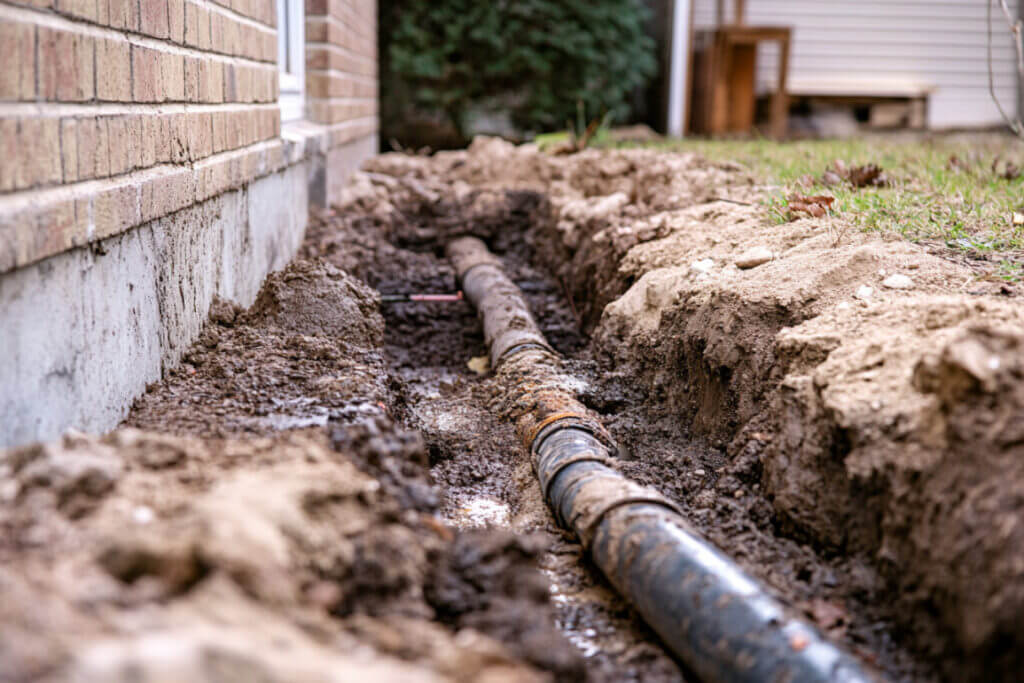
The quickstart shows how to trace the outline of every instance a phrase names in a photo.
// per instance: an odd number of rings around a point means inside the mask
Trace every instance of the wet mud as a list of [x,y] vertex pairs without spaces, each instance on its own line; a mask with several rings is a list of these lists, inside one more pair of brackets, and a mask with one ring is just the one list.
[[[383,155],[356,173],[332,209],[312,215],[305,242],[292,265],[270,276],[251,308],[217,300],[199,338],[179,364],[140,397],[122,428],[103,436],[72,435],[0,454],[0,678],[15,680],[349,680],[694,680],[584,557],[578,541],[554,523],[501,398],[507,389],[489,368],[481,323],[468,303],[380,302],[379,294],[456,292],[458,284],[443,250],[457,236],[479,236],[502,261],[574,382],[575,396],[600,419],[618,446],[618,469],[672,499],[695,527],[774,594],[883,676],[899,680],[1011,680],[1020,666],[1017,616],[1024,601],[1021,527],[1022,315],[1019,299],[981,284],[972,296],[950,292],[959,267],[911,246],[846,232],[828,220],[771,225],[757,208],[715,201],[720,195],[756,202],[763,189],[742,168],[648,150],[591,152],[556,158],[494,140],[478,140],[469,151],[423,156]],[[879,282],[894,271],[912,273],[913,292],[889,291]],[[740,269],[740,255],[755,244],[773,252],[770,261]]]

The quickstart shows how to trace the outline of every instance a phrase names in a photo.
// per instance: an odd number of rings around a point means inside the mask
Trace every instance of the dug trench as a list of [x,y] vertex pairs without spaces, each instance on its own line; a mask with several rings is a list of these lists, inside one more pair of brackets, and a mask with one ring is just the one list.
[[[534,149],[481,139],[468,151],[423,158],[385,154],[356,174],[332,211],[313,217],[300,257],[268,281],[248,311],[221,301],[184,361],[139,399],[122,428],[101,438],[70,434],[59,442],[7,451],[0,461],[0,589],[0,678],[56,680],[308,680],[648,680],[692,680],[551,519],[514,428],[499,417],[502,389],[488,367],[480,322],[468,303],[380,303],[377,293],[453,292],[458,286],[443,249],[457,235],[484,238],[524,293],[548,341],[565,357],[580,399],[599,415],[619,446],[619,469],[673,499],[697,529],[790,607],[882,674],[904,680],[1012,679],[1020,664],[1016,620],[1022,600],[1019,483],[1022,412],[1019,305],[994,289],[954,297],[946,283],[961,275],[955,267],[905,245],[854,235],[837,245],[829,226],[807,221],[768,227],[755,207],[717,202],[716,195],[754,202],[762,191],[741,168],[644,150],[548,157]],[[855,300],[853,290],[892,268],[910,269],[919,288],[911,295]],[[749,271],[722,266],[758,241],[779,256]]]

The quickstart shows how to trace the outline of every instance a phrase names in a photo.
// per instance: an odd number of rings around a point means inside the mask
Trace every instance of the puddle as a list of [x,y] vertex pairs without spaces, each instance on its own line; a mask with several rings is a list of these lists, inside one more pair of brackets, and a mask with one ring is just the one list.
[[511,519],[511,511],[508,504],[489,496],[477,496],[459,502],[453,505],[449,514],[451,523],[461,529],[469,529],[493,527],[508,527]]

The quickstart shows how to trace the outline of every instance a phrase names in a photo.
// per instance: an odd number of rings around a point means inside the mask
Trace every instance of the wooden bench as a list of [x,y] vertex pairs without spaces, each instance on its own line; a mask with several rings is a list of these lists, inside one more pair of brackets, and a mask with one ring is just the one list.
[[[920,129],[927,127],[929,96],[937,89],[933,85],[910,78],[868,78],[852,76],[838,76],[825,78],[791,78],[787,88],[791,97],[851,106],[871,107],[870,125],[877,127],[892,127],[903,125]],[[893,104],[907,106],[894,109]],[[902,120],[906,109],[906,121]]]

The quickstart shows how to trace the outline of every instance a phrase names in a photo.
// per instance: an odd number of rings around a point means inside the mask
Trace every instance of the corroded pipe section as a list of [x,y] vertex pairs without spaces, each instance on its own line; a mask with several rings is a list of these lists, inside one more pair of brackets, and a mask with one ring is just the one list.
[[465,237],[450,244],[447,249],[465,292],[482,317],[493,366],[507,389],[503,412],[516,423],[517,431],[531,453],[543,493],[559,523],[575,532],[595,563],[681,660],[706,681],[857,682],[875,680],[851,657],[826,641],[809,623],[788,616],[782,606],[731,561],[690,529],[677,507],[657,491],[631,481],[615,469],[614,444],[596,417],[574,397],[572,379],[562,374],[557,354],[549,348],[520,293],[481,241]]
[[500,261],[490,253],[482,241],[471,236],[453,240],[447,247],[447,254],[455,268],[466,296],[482,316],[486,342],[490,352],[491,367],[496,367],[503,355],[516,347],[550,349],[519,290],[505,273]]

